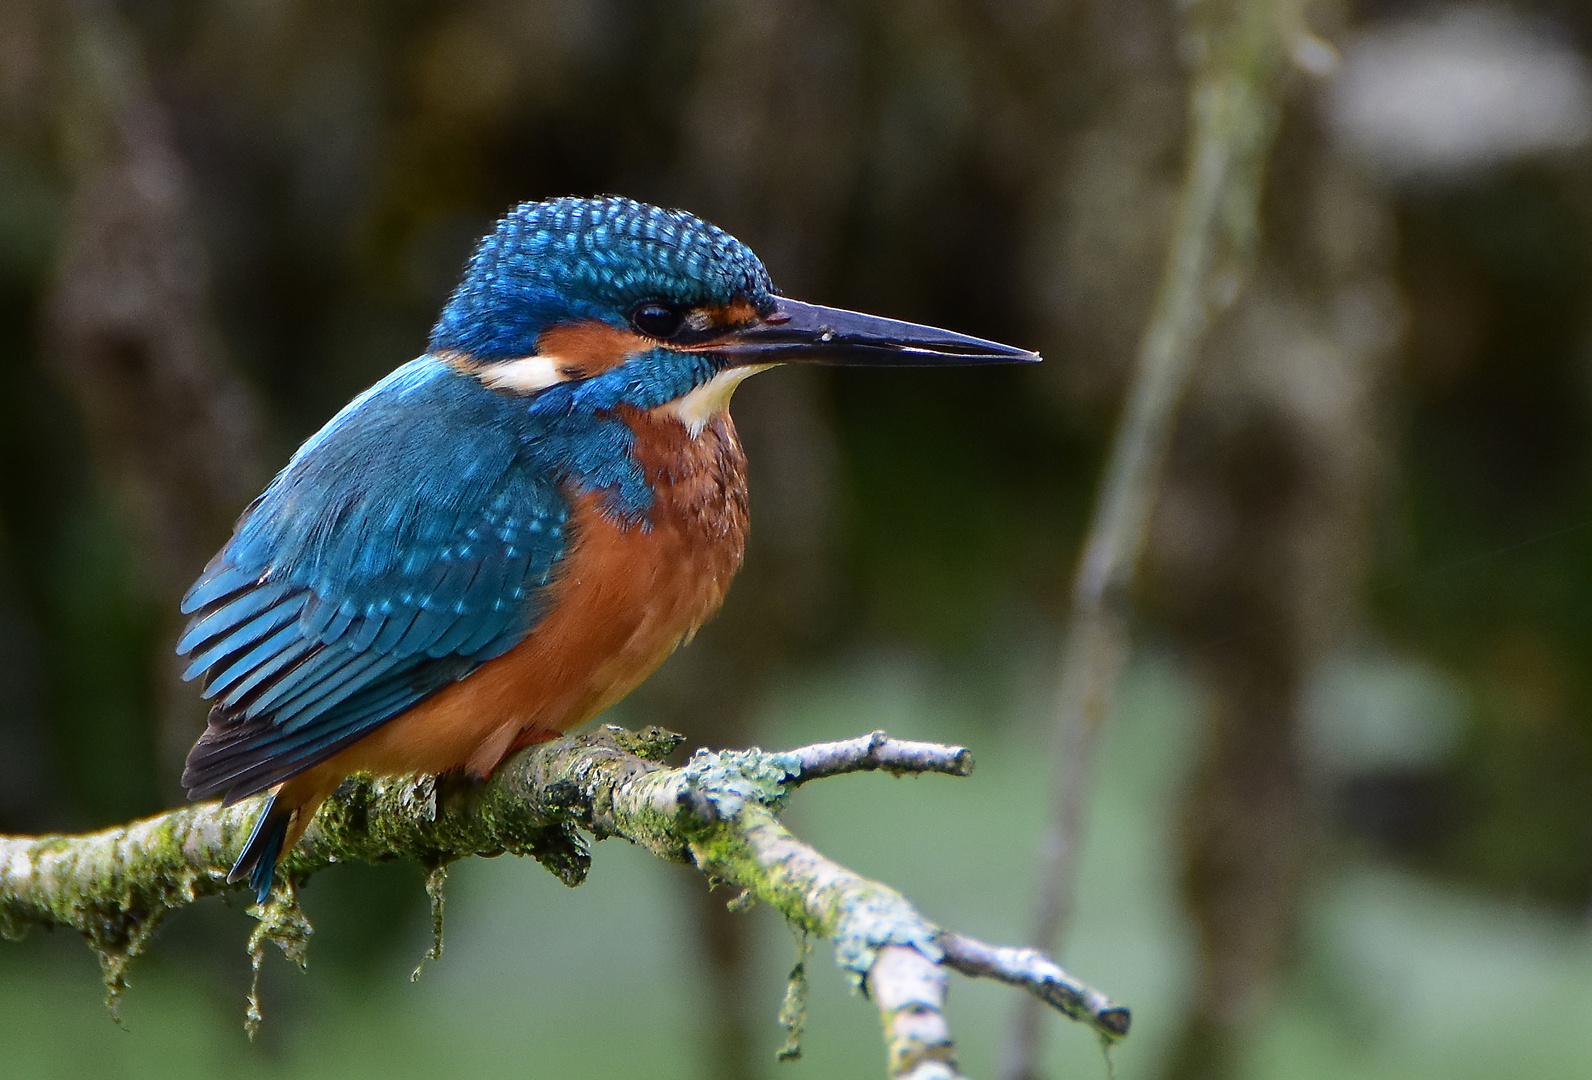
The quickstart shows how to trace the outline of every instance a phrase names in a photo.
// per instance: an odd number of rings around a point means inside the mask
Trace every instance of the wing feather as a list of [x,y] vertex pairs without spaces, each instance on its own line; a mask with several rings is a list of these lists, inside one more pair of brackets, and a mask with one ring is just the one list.
[[304,640],[297,625],[291,624],[284,627],[219,673],[212,672],[207,678],[204,690],[205,699],[220,697],[223,703],[236,700],[309,650],[313,646]]
[[271,606],[289,593],[291,587],[285,583],[261,584],[240,594],[234,594],[224,603],[218,604],[196,616],[176,647],[178,655],[187,655],[195,649],[234,628],[241,622]]
[[183,614],[191,614],[210,604],[227,597],[257,582],[257,575],[252,575],[248,570],[222,561],[218,556],[183,600],[181,610]]
[[287,596],[217,640],[212,640],[204,650],[195,655],[184,675],[184,679],[192,679],[256,645],[283,625],[296,620],[306,601],[302,593]]

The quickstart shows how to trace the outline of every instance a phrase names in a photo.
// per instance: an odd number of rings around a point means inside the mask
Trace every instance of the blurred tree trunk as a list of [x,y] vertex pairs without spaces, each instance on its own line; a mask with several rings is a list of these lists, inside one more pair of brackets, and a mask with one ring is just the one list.
[[[6,492],[26,509],[0,508],[0,747],[0,831],[45,829],[63,818],[59,763],[50,751],[46,717],[43,660],[46,644],[28,596],[38,585],[25,542],[20,542],[9,514],[43,518],[25,497]],[[38,0],[0,0],[0,144],[14,159],[41,161],[48,159],[51,130],[47,18]],[[0,467],[22,471],[27,463],[50,460],[50,449],[39,445],[33,425],[21,421],[38,406],[27,399],[25,364],[20,356],[8,363],[0,356],[0,401],[11,396],[0,409],[0,423],[8,426]],[[32,207],[33,251],[13,229],[7,229],[5,257],[4,303],[8,310],[26,287],[18,263],[45,262],[51,223],[37,201]],[[26,197],[14,188],[5,192],[7,201],[26,204]],[[18,328],[25,341],[29,330]]]
[[1401,319],[1392,275],[1392,220],[1382,197],[1333,152],[1307,101],[1285,120],[1266,216],[1267,238],[1256,280],[1214,338],[1187,405],[1155,526],[1156,598],[1207,695],[1205,747],[1182,812],[1181,865],[1183,896],[1196,928],[1199,949],[1192,1011],[1166,1071],[1179,1080],[1237,1076],[1244,1048],[1285,966],[1304,891],[1312,836],[1307,769],[1301,758],[1298,717],[1301,682],[1359,615],[1380,481],[1387,467],[1386,394]]
[[[171,617],[163,636],[166,647],[175,642],[178,629],[175,601],[196,576],[265,477],[258,446],[259,411],[250,390],[230,371],[210,316],[205,259],[192,227],[188,176],[175,147],[169,120],[151,85],[139,42],[113,4],[99,0],[80,0],[55,12],[63,87],[60,138],[70,190],[65,240],[44,317],[47,362],[79,405],[101,478],[129,515],[139,534],[148,592]],[[199,697],[180,682],[180,665],[168,650],[159,666],[157,768],[167,797],[181,797],[177,781],[186,750],[203,725]]]

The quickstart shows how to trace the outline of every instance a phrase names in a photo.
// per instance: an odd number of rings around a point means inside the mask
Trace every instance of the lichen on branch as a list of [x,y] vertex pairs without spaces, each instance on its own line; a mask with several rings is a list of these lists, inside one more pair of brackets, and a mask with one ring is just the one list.
[[[666,859],[694,865],[710,878],[778,911],[798,934],[831,941],[838,965],[880,1007],[891,1077],[957,1077],[954,1048],[943,1014],[947,970],[1019,985],[1110,1041],[1127,1035],[1128,1013],[1035,952],[989,947],[934,925],[898,892],[846,869],[797,839],[777,819],[791,791],[808,781],[851,771],[968,775],[973,759],[965,748],[892,739],[882,733],[780,753],[758,750],[698,752],[680,767],[662,764],[682,737],[654,727],[636,733],[609,726],[527,749],[480,787],[447,777],[351,778],[325,804],[282,868],[274,896],[249,910],[261,922],[249,945],[256,972],[267,940],[303,964],[310,927],[296,903],[296,884],[336,862],[415,859],[428,869],[436,938],[431,957],[441,956],[441,884],[448,864],[471,855],[530,854],[571,887],[583,881],[591,860],[584,837],[620,836]],[[123,990],[126,965],[143,951],[165,913],[227,889],[226,873],[247,837],[259,800],[228,807],[203,803],[95,834],[0,838],[0,937],[17,938],[35,926],[69,926],[81,932],[100,958],[112,1012]],[[259,1022],[258,1002],[251,991],[247,1023]]]

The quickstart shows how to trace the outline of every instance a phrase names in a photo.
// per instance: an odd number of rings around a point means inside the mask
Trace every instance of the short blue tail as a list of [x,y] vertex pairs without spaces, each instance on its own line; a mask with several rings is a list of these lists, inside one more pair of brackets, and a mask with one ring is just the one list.
[[258,903],[264,904],[272,889],[276,861],[280,855],[287,831],[292,819],[292,810],[278,810],[274,793],[265,804],[243,849],[228,875],[228,882],[238,882],[246,877]]

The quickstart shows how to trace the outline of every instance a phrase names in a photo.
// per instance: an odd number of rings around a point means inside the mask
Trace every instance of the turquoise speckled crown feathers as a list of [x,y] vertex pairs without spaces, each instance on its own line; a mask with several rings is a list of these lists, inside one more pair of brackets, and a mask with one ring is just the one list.
[[540,331],[556,323],[594,318],[622,327],[631,309],[646,300],[662,297],[689,304],[727,304],[739,296],[762,310],[773,303],[774,290],[764,265],[750,249],[723,230],[684,211],[663,209],[619,197],[569,198],[520,205],[502,218],[476,249],[458,286],[431,332],[430,350],[463,353],[485,363],[533,354]]

